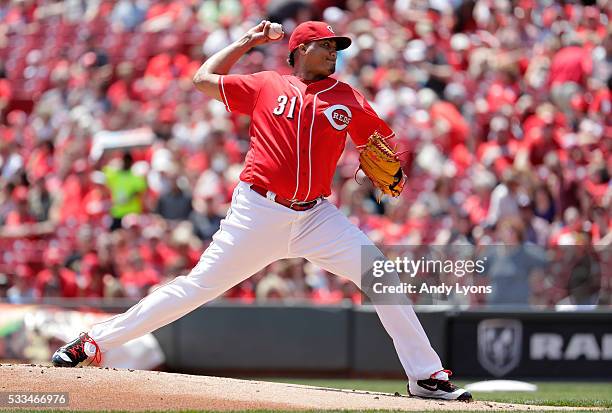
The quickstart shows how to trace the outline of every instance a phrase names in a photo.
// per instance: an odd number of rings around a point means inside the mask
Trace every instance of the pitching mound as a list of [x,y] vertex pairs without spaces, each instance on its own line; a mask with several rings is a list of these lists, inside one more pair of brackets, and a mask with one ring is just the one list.
[[392,409],[411,411],[438,410],[478,410],[482,411],[517,410],[556,410],[552,407],[526,406],[486,402],[463,403],[426,400],[382,393],[329,389],[300,385],[156,372],[87,367],[71,369],[34,365],[0,365],[0,392],[68,392],[70,404],[67,408],[71,410],[121,410],[125,411],[202,409],[223,411],[232,410],[267,409],[280,411],[310,409],[349,409],[353,410]]

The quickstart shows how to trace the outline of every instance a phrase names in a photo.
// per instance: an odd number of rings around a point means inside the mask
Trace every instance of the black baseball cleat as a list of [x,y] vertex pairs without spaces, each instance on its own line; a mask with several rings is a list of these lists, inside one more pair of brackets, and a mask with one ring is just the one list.
[[[428,379],[415,381],[410,380],[407,387],[409,395],[424,398],[447,400],[453,400],[467,402],[473,401],[472,395],[467,391],[454,385],[450,380],[443,380],[434,378],[435,374]],[[453,373],[445,369],[444,372],[450,376]]]
[[101,359],[101,353],[98,346],[92,338],[86,333],[81,333],[78,338],[67,344],[59,348],[52,356],[52,362],[55,367],[75,367],[80,363],[85,361],[91,357],[93,357],[92,362],[100,363]]

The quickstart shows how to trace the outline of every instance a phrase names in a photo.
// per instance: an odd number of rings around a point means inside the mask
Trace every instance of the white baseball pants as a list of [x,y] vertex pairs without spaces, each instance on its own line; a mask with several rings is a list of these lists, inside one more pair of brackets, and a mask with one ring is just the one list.
[[[361,276],[361,245],[374,245],[369,238],[349,221],[334,205],[324,200],[310,210],[301,212],[294,211],[261,196],[250,189],[248,184],[241,182],[234,191],[230,210],[208,249],[202,255],[199,262],[187,276],[181,276],[155,290],[126,312],[115,316],[106,321],[95,325],[89,333],[103,352],[159,328],[174,321],[218,296],[275,261],[283,258],[302,257],[331,273],[346,277],[360,286]],[[398,355],[408,377],[413,380],[424,379],[443,368],[412,308],[406,299],[406,305],[376,305],[375,308],[384,327],[393,340]]]

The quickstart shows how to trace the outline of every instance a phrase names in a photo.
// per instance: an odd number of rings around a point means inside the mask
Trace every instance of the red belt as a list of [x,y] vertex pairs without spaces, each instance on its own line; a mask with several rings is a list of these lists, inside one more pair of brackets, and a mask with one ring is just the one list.
[[[316,199],[311,201],[305,202],[297,202],[288,200],[275,195],[274,200],[277,203],[293,210],[298,211],[306,211],[312,209],[317,203]],[[262,196],[267,198],[268,190],[262,187],[255,185],[251,185],[251,189],[255,192]]]

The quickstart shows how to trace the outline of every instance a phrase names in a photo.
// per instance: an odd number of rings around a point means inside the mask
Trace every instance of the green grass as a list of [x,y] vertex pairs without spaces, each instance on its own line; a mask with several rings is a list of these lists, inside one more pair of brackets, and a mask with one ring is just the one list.
[[[562,382],[532,382],[538,386],[537,392],[472,392],[475,400],[540,405],[607,408],[612,408],[612,383]],[[276,378],[261,380],[309,385],[314,386],[391,393],[399,392],[401,394],[406,394],[406,381],[396,380],[357,380],[335,379],[307,379]],[[469,382],[456,380],[456,384],[462,386]]]

